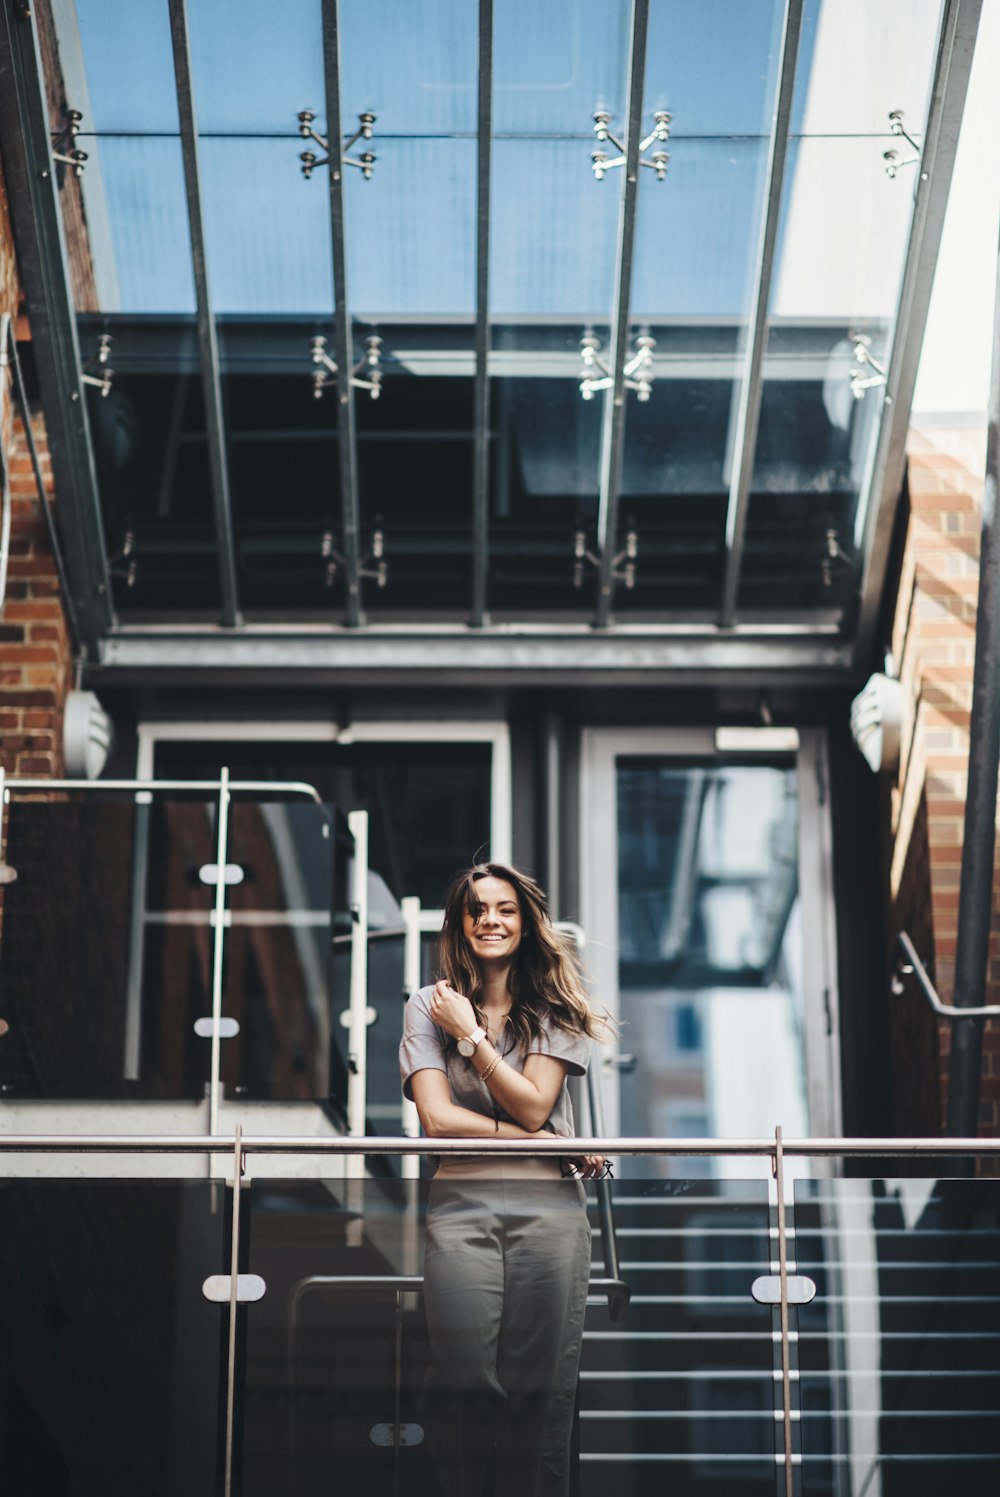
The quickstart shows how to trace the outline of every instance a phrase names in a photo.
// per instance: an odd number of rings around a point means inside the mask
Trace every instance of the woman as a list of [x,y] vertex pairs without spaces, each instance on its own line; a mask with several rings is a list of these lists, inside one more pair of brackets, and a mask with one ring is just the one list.
[[[480,1497],[491,1464],[495,1497],[562,1497],[569,1489],[569,1452],[592,1244],[580,1179],[600,1174],[605,1160],[591,1155],[563,1161],[552,1154],[532,1159],[442,1159],[429,1190],[424,1291],[431,1355],[425,1405],[429,1433],[446,1497]],[[591,1039],[603,1028],[588,1003],[567,943],[553,930],[542,891],[533,879],[503,864],[475,865],[455,880],[447,897],[440,947],[441,980],[409,999],[400,1054],[404,1094],[415,1102],[425,1134],[433,1137],[528,1139],[545,1132],[570,1139],[575,1131],[566,1080],[587,1070]]]

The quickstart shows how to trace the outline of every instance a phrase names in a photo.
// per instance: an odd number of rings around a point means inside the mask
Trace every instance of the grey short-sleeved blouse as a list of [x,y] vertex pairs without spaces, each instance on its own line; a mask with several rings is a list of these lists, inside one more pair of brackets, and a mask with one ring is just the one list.
[[[494,1102],[471,1061],[460,1055],[453,1039],[430,1018],[429,1005],[433,990],[432,985],[419,989],[407,1002],[399,1056],[404,1097],[412,1101],[411,1079],[415,1072],[424,1069],[436,1069],[448,1075],[453,1103],[489,1117],[494,1118]],[[500,1051],[506,1063],[522,1073],[528,1053],[550,1054],[565,1062],[570,1075],[584,1076],[589,1066],[591,1042],[586,1034],[568,1032],[547,1021],[526,1055],[512,1043],[506,1031],[501,1035]],[[567,1086],[564,1082],[545,1127],[558,1137],[575,1137],[573,1113]],[[515,1121],[500,1109],[500,1120]]]

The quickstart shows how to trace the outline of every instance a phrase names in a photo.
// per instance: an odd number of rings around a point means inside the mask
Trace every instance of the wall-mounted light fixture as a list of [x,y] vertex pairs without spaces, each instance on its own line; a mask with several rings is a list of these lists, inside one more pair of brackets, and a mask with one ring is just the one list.
[[[594,133],[600,145],[592,153],[592,168],[597,181],[603,180],[607,172],[625,165],[626,157],[625,147],[610,131],[611,114],[602,110],[594,113]],[[646,158],[643,153],[655,142],[665,144],[669,139],[672,117],[669,112],[662,110],[654,114],[654,129],[639,144],[639,165],[648,167],[654,171],[658,182],[665,179],[670,158],[665,150],[659,149]],[[619,154],[612,158],[602,147],[608,143],[612,144]]]
[[897,770],[899,763],[904,701],[903,688],[899,680],[885,673],[874,673],[851,704],[850,728],[853,739],[873,773]]
[[[347,154],[360,139],[370,143],[373,137],[373,128],[376,118],[374,113],[366,111],[358,115],[359,129],[344,142],[342,157],[343,164],[360,170],[365,180],[371,180],[376,157],[371,150],[363,151],[357,159]],[[330,147],[327,139],[318,134],[314,127],[315,113],[308,108],[299,112],[298,116],[300,137],[317,143],[326,154],[322,159],[308,149],[300,152],[301,170],[305,179],[309,180],[315,169],[330,165]]]
[[103,771],[110,753],[114,735],[112,722],[93,692],[76,689],[69,691],[66,699],[63,723],[63,749],[66,775],[71,778],[97,779]]

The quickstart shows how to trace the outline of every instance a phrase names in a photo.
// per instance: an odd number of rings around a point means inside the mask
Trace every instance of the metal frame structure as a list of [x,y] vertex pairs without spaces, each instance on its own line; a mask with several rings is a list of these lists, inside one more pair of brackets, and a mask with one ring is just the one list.
[[867,667],[873,652],[897,504],[904,476],[906,435],[951,183],[983,0],[945,0],[925,135],[916,183],[914,209],[889,352],[879,431],[860,492],[854,539],[851,606],[855,617],[845,617],[845,633],[854,635],[854,659],[859,670]]
[[4,142],[3,164],[17,246],[19,267],[30,307],[33,348],[43,407],[55,417],[48,424],[48,441],[56,488],[60,498],[60,525],[72,586],[72,605],[78,622],[80,647],[95,661],[101,639],[115,623],[95,463],[86,405],[66,243],[51,141],[49,115],[36,21],[30,6],[4,0],[0,22],[0,133]]
[[472,545],[473,551],[471,626],[479,629],[487,622],[487,579],[490,434],[490,376],[489,269],[492,132],[493,28],[493,0],[479,0],[479,38],[477,173],[475,375]]
[[765,206],[758,249],[754,291],[735,429],[735,459],[731,477],[726,518],[725,539],[726,558],[719,625],[726,629],[734,623],[761,406],[763,377],[762,368],[768,333],[770,294],[783,190],[804,0],[786,0],[776,101],[771,131],[765,193]]
[[169,0],[170,23],[196,305],[196,318],[202,381],[210,480],[218,555],[223,626],[236,627],[242,622],[239,609],[236,560],[217,333],[210,295],[200,180],[196,111],[193,91],[186,0]]
[[[44,77],[35,25],[20,0],[4,0],[0,50],[0,124],[43,399],[52,416],[50,436],[73,596],[87,653],[115,669],[127,658],[132,669],[156,670],[177,660],[140,630],[116,631],[93,454],[84,404],[75,313],[70,295],[67,253],[52,162]],[[852,563],[852,595],[839,634],[854,641],[850,664],[859,671],[870,655],[885,572],[892,518],[903,475],[905,434],[982,0],[945,0],[910,238],[895,319],[879,430],[862,485]],[[767,304],[774,258],[803,0],[786,0],[781,59],[756,275],[735,425],[736,453],[730,485],[718,648],[706,653],[699,626],[673,628],[677,653],[691,652],[679,670],[826,669],[824,630],[804,621],[782,634],[799,640],[794,657],[772,650],[767,630],[751,630],[745,637],[762,642],[752,664],[743,649],[727,650],[735,622],[767,333]],[[626,138],[609,360],[613,375],[602,418],[597,549],[597,595],[590,633],[608,632],[621,645],[627,669],[633,637],[613,620],[617,528],[627,412],[624,369],[628,337],[649,0],[632,0]],[[196,673],[209,653],[217,661],[229,645],[232,670],[250,663],[240,651],[239,615],[217,339],[205,264],[194,108],[188,54],[185,0],[169,0],[191,236],[213,494],[222,580],[223,628],[219,635],[174,633],[191,645]],[[338,0],[322,0],[323,58],[330,157],[330,210],[342,529],[340,543],[346,586],[344,621],[349,631],[363,623],[361,526],[343,176],[340,21]],[[493,0],[479,0],[479,69],[475,366],[471,624],[479,636],[494,633],[487,613],[489,445],[489,287]],[[339,669],[339,625],[326,625],[330,647],[318,669]],[[272,659],[289,664],[286,631],[276,625],[270,633]],[[318,653],[310,643],[295,665],[313,669]],[[568,638],[574,626],[536,631]],[[264,653],[258,640],[251,653],[257,663]],[[368,666],[361,648],[356,668]],[[493,668],[487,656],[477,668]]]
[[343,167],[343,141],[340,78],[340,29],[338,0],[322,0],[323,57],[329,150],[329,183],[332,269],[334,300],[334,332],[338,429],[338,454],[341,495],[341,547],[345,570],[345,623],[352,628],[363,623],[356,420],[351,374],[353,365],[352,328],[347,278]]
[[650,0],[633,0],[626,108],[625,156],[617,249],[616,286],[610,333],[609,362],[613,381],[605,396],[601,434],[598,520],[596,546],[598,561],[598,593],[594,616],[594,627],[607,627],[613,603],[618,511],[622,476],[627,394],[625,374],[637,205],[643,93]]

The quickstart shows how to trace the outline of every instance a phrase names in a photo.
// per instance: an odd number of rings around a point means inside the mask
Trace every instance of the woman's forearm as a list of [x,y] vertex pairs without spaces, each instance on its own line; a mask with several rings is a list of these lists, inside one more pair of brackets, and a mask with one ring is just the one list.
[[528,1139],[535,1134],[515,1123],[500,1121],[498,1126],[496,1119],[452,1103],[435,1108],[425,1116],[421,1113],[421,1122],[425,1133],[430,1137]]
[[551,1096],[542,1093],[533,1081],[506,1063],[489,1040],[483,1040],[478,1047],[473,1063],[493,1100],[530,1133],[538,1132],[549,1117],[562,1084],[562,1076],[554,1078]]

